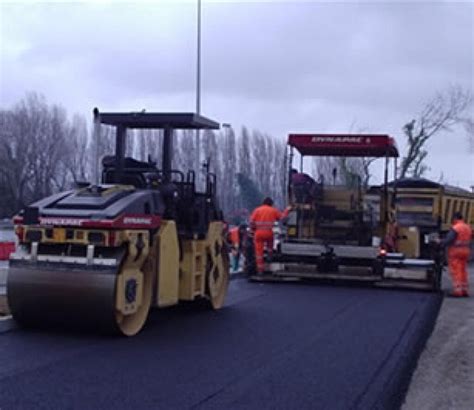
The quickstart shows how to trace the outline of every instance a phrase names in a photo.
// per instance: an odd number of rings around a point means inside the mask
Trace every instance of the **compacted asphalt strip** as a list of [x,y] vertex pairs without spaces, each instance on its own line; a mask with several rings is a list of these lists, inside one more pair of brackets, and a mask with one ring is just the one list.
[[37,408],[58,409],[129,409],[223,409],[345,409],[398,408],[402,401],[417,359],[430,333],[439,308],[441,297],[435,294],[409,291],[307,284],[254,284],[241,279],[231,281],[226,307],[216,312],[188,305],[152,312],[144,331],[132,338],[22,330],[0,334],[0,410]]

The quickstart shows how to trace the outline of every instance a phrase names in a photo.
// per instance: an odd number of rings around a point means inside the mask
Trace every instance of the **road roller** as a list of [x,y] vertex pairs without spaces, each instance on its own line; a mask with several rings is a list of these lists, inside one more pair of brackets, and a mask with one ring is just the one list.
[[[174,129],[219,129],[219,123],[194,113],[102,113],[96,108],[94,112],[95,139],[100,138],[100,129],[106,126],[115,127],[115,154],[102,158],[102,172],[96,183],[84,183],[71,190],[55,194],[27,206],[13,218],[18,241],[15,252],[10,256],[7,286],[8,302],[14,319],[22,326],[52,326],[93,329],[131,336],[139,332],[146,322],[150,309],[172,306],[184,301],[206,304],[214,310],[223,307],[229,280],[229,264],[225,241],[223,216],[216,199],[216,177],[207,167],[199,190],[195,170],[185,172],[172,168]],[[141,161],[126,156],[126,144],[135,129],[160,129],[161,133],[153,133],[161,143],[161,167],[151,160]]]

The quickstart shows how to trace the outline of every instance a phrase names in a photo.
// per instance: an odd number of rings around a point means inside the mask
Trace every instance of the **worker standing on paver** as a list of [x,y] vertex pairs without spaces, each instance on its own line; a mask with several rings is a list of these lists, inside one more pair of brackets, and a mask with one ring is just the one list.
[[264,251],[266,246],[269,258],[271,258],[273,250],[273,229],[275,222],[287,217],[288,213],[291,208],[289,206],[283,213],[273,206],[273,200],[267,196],[263,201],[262,205],[256,208],[252,213],[250,219],[250,225],[251,229],[254,233],[254,241],[256,264],[258,274],[263,274],[264,270]]
[[472,231],[469,225],[464,222],[462,214],[460,212],[456,212],[453,216],[451,228],[447,235],[441,243],[441,245],[448,248],[447,257],[448,255],[448,264],[453,284],[453,291],[451,292],[451,296],[458,297],[469,297],[468,284],[467,264],[470,252],[470,244],[472,236]]
[[291,185],[293,193],[294,200],[298,203],[311,203],[314,198],[316,183],[313,178],[306,174],[298,171],[295,169],[291,169]]

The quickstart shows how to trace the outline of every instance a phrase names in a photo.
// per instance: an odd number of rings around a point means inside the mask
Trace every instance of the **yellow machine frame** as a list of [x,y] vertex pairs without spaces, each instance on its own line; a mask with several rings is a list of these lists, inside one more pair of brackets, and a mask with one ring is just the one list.
[[[451,219],[454,212],[460,212],[463,216],[465,221],[474,228],[474,193],[457,188],[440,184],[436,187],[411,187],[405,186],[396,188],[391,194],[397,196],[394,202],[396,218],[399,227],[398,250],[408,257],[415,258],[426,257],[424,246],[429,240],[429,235],[445,235],[451,226]],[[410,215],[409,219],[403,218]]]

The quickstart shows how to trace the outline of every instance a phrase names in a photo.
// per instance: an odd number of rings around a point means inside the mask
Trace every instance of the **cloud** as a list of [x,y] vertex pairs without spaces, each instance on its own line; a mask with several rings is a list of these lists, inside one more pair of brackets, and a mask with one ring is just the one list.
[[[472,3],[414,2],[210,2],[204,1],[202,7],[202,106],[205,113],[238,126],[244,124],[281,137],[295,130],[347,131],[353,121],[374,131],[385,131],[400,136],[401,126],[415,115],[435,92],[455,83],[473,90],[474,28]],[[175,110],[193,111],[195,105],[196,48],[196,2],[166,2],[126,3],[1,3],[0,106],[8,106],[17,101],[29,90],[41,92],[49,99],[88,116],[95,105],[110,110],[120,109]],[[437,159],[442,150],[436,143],[432,145],[432,157]]]

